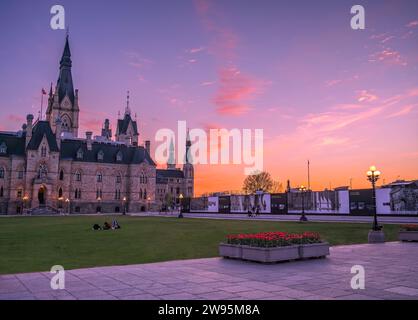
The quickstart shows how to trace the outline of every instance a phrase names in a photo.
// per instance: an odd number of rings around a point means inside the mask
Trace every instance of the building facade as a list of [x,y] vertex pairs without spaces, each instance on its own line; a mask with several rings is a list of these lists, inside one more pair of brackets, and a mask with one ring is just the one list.
[[79,137],[79,113],[78,91],[73,87],[71,52],[67,35],[63,54],[60,63],[59,77],[54,89],[50,88],[45,120],[42,118],[35,121],[33,115],[28,115],[22,129],[16,132],[0,132],[0,214],[17,214],[28,213],[35,214],[64,212],[68,213],[123,212],[136,212],[150,210],[160,210],[168,196],[178,202],[179,198],[192,198],[194,191],[194,170],[189,157],[191,143],[188,137],[186,144],[186,161],[181,170],[170,159],[166,169],[157,169],[156,164],[150,156],[150,141],[145,141],[144,145],[140,145],[137,121],[132,118],[129,103],[129,92],[124,115],[118,121],[114,140],[110,126],[110,121],[106,118],[100,136],[93,137],[92,132],[86,132],[84,137]]

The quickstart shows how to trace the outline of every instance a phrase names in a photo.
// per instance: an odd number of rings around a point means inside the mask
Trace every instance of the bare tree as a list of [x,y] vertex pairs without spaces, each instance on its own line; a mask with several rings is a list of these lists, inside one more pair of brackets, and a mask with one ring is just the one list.
[[272,192],[274,186],[274,182],[271,177],[271,175],[267,172],[262,171],[264,172],[256,172],[253,174],[246,177],[243,183],[243,191],[248,194],[255,193],[256,191],[271,192]]

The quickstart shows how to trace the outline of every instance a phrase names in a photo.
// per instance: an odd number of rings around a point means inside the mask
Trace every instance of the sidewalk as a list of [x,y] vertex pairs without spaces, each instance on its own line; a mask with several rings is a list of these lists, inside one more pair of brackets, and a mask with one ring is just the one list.
[[[418,274],[415,269],[418,264],[418,243],[407,243],[391,242],[383,244],[368,244],[332,247],[330,256],[325,259],[300,261],[266,265],[255,263],[218,258],[174,261],[139,265],[117,266],[72,270],[66,271],[66,290],[54,290],[49,287],[52,274],[46,272],[0,276],[0,299],[66,299],[99,300],[124,299],[153,300],[266,299],[282,300],[299,299],[418,299]],[[365,290],[353,290],[350,285],[351,279],[354,275],[350,273],[352,265],[362,265],[365,269]]]

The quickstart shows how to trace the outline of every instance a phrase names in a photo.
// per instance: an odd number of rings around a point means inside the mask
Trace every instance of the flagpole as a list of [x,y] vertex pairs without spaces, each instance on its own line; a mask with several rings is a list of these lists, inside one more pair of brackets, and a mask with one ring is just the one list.
[[307,163],[308,175],[308,190],[310,190],[310,163],[309,159]]

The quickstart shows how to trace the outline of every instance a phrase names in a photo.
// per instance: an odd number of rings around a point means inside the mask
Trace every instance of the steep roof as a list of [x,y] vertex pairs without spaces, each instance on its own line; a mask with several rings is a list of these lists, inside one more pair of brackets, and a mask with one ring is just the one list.
[[118,135],[122,134],[126,134],[127,130],[129,126],[129,123],[132,123],[133,128],[134,132],[135,135],[139,135],[138,134],[137,124],[135,120],[134,122],[129,114],[125,114],[124,119],[119,119],[117,125],[117,133]]
[[[92,150],[87,150],[87,144],[85,140],[63,140],[61,143],[61,148],[60,159],[69,159],[81,162],[94,162],[119,164],[140,164],[146,161],[151,165],[156,165],[144,147],[132,147],[121,144],[106,143],[92,142]],[[80,149],[83,153],[83,158],[78,160],[77,154]],[[98,160],[97,154],[102,151],[104,156],[102,160]],[[122,156],[122,161],[117,161],[117,156],[119,152]]]
[[8,157],[12,155],[24,156],[25,152],[25,135],[20,135],[13,133],[0,132],[0,144],[1,146],[4,142],[5,144],[7,149],[5,154],[0,154],[0,157]]
[[55,152],[59,152],[59,149],[56,140],[55,134],[53,133],[51,128],[49,122],[45,121],[39,121],[35,123],[35,124],[32,131],[32,137],[27,147],[28,150],[38,150],[40,143],[45,135],[48,142],[48,143],[50,151]]
[[58,89],[59,103],[66,97],[67,95],[74,106],[74,90],[71,71],[72,64],[71,57],[71,52],[70,50],[68,37],[67,35],[65,46],[62,57],[60,63],[60,72],[59,77],[57,83]]

